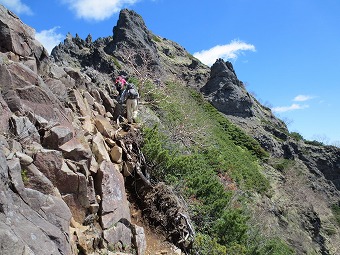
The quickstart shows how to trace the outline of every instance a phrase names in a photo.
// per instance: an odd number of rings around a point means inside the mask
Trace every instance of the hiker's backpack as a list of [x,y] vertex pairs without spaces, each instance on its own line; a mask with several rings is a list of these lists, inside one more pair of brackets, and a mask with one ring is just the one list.
[[134,87],[134,86],[129,83],[127,86],[127,98],[130,99],[137,99],[139,95],[137,91]]
[[123,89],[123,83],[121,81],[117,81],[115,84],[117,90],[120,91]]

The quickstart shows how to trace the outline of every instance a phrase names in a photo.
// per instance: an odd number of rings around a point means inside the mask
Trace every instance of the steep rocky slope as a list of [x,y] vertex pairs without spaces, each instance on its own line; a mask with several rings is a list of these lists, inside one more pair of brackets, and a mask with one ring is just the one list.
[[[273,189],[271,196],[262,196],[255,194],[253,211],[263,232],[269,236],[275,233],[282,237],[300,254],[337,254],[340,249],[340,231],[330,206],[339,204],[340,149],[333,147],[312,145],[292,138],[284,123],[273,115],[269,109],[259,104],[238,79],[231,63],[219,59],[210,69],[193,57],[182,47],[176,43],[151,33],[137,13],[123,9],[111,36],[93,41],[90,35],[85,39],[70,35],[48,55],[42,45],[34,39],[34,30],[21,22],[15,15],[0,5],[0,114],[1,145],[0,156],[0,241],[2,254],[114,254],[118,251],[128,253],[147,254],[145,231],[131,215],[129,200],[133,202],[133,194],[128,193],[129,187],[138,188],[138,195],[143,197],[153,221],[167,226],[170,240],[184,251],[186,246],[182,239],[190,232],[191,225],[183,206],[170,187],[163,184],[151,184],[147,177],[145,162],[140,152],[140,134],[137,126],[129,127],[119,121],[120,108],[115,98],[116,92],[112,85],[113,78],[120,74],[141,77],[145,75],[156,83],[173,80],[200,91],[218,110],[253,137],[270,153],[270,157],[262,165]],[[141,104],[142,120],[150,120],[152,111]],[[289,160],[288,166],[281,168],[283,160]]]
[[[68,65],[60,66],[56,65],[39,42],[34,39],[34,30],[25,25],[11,12],[0,6],[1,27],[0,32],[0,40],[1,127],[0,173],[1,178],[0,213],[1,222],[0,239],[1,254],[87,254],[96,253],[113,254],[117,251],[145,253],[146,249],[145,233],[142,227],[132,224],[130,210],[125,189],[125,178],[136,172],[142,176],[143,162],[139,157],[139,130],[118,122],[113,117],[117,110],[117,103],[109,93],[117,93],[104,86],[112,80],[91,67],[82,72],[75,66]],[[144,193],[152,192],[154,188],[150,187]],[[173,196],[169,190],[168,197]]]
[[[340,175],[339,155],[340,149],[332,146],[317,146],[295,138],[289,132],[285,124],[274,116],[268,108],[261,105],[251,94],[247,92],[242,82],[238,80],[231,64],[218,59],[211,69],[210,79],[201,89],[207,100],[229,119],[258,141],[264,149],[270,153],[270,158],[263,165],[274,189],[274,194],[270,199],[263,197],[257,201],[258,205],[254,209],[258,215],[262,215],[261,220],[267,227],[268,235],[278,232],[287,239],[299,254],[310,254],[315,251],[319,254],[337,254],[339,247],[337,243],[339,236],[339,227],[332,220],[332,212],[330,208],[339,203],[339,179]],[[329,235],[329,229],[336,229],[336,234]],[[284,168],[282,164],[287,164]]]
[[333,146],[314,146],[299,139],[299,141],[290,134],[284,122],[274,116],[269,108],[261,105],[251,94],[247,92],[243,84],[237,77],[231,64],[220,59],[215,62],[211,69],[210,78],[206,84],[200,90],[210,102],[222,113],[235,123],[243,128],[248,133],[260,142],[261,146],[271,153],[272,157],[281,157],[294,160],[300,159],[308,167],[311,172],[332,182],[338,190],[340,188],[339,183],[340,174],[339,149]]

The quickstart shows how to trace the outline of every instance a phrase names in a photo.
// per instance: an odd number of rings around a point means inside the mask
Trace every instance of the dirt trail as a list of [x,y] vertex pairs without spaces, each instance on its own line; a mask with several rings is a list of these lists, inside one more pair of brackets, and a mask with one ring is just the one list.
[[151,227],[149,225],[142,217],[141,210],[137,208],[135,204],[131,203],[131,219],[132,223],[144,228],[145,236],[146,237],[147,247],[145,255],[177,255],[181,254],[179,249],[178,249],[172,244],[168,242],[163,234],[158,231],[158,230]]

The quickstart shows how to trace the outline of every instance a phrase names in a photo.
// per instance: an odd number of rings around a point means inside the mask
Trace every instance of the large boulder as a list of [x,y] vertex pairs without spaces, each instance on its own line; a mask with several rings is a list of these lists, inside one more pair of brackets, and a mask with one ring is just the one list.
[[131,220],[128,201],[125,191],[124,179],[121,173],[117,170],[112,162],[104,161],[100,165],[100,167],[97,173],[95,183],[97,192],[101,195],[101,208],[102,212],[100,221],[103,229],[104,238],[109,244],[115,245],[120,243],[124,246],[131,246],[132,233],[129,224]]
[[57,126],[50,129],[47,135],[45,134],[44,140],[43,141],[43,145],[48,148],[54,149],[58,149],[59,147],[60,146],[64,144],[73,138],[73,136],[72,129],[71,131],[68,127],[62,126]]
[[4,100],[12,112],[18,112],[23,115],[30,114],[34,120],[42,118],[50,122],[58,123],[65,126],[71,127],[71,121],[65,109],[57,98],[37,73],[33,71],[21,63],[9,61],[9,63],[5,65],[0,65],[0,71],[1,93]]
[[18,137],[19,141],[24,142],[29,141],[40,142],[40,136],[36,128],[27,117],[24,117],[12,115],[10,119],[10,126],[15,136]]
[[[6,9],[4,6],[0,5],[0,52],[12,52],[17,55],[18,55],[21,60],[28,63],[28,65],[35,71],[39,65],[41,61],[45,60],[48,56],[46,49],[42,45],[42,44],[35,39],[35,30],[25,24],[12,12]],[[33,65],[29,62],[33,59]]]
[[62,199],[54,196],[42,194],[41,192],[34,190],[25,188],[21,174],[21,167],[19,159],[13,159],[7,162],[1,148],[0,149],[0,202],[1,206],[0,215],[0,232],[1,254],[5,255],[20,254],[53,254],[57,255],[64,254],[70,254],[71,252],[67,237],[69,234],[69,225],[71,217],[70,211]]

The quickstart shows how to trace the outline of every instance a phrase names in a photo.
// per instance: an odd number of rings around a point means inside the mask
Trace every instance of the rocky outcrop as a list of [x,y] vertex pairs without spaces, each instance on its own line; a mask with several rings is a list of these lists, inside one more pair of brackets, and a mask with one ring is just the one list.
[[317,176],[324,177],[328,180],[332,182],[339,191],[340,189],[340,149],[333,146],[316,146],[305,144],[299,148],[299,153],[298,157],[307,165],[311,172]]
[[42,62],[49,56],[46,50],[35,38],[35,33],[34,29],[30,27],[25,24],[12,12],[0,5],[0,22],[1,26],[0,35],[1,40],[0,45],[0,52],[9,52],[9,58],[13,58],[15,60],[20,60],[27,66],[35,72]]
[[26,188],[22,178],[22,174],[24,166],[17,157],[5,156],[3,147],[0,151],[0,170],[1,178],[0,183],[1,191],[0,202],[1,206],[0,215],[1,234],[0,236],[1,250],[2,254],[43,254],[48,252],[50,254],[71,254],[71,249],[69,242],[70,235],[69,232],[69,224],[71,216],[70,210],[60,196],[45,194],[34,189]]
[[237,117],[241,119],[248,119],[246,118],[256,119],[256,118],[265,120],[276,126],[278,127],[276,128],[287,129],[283,122],[276,118],[274,116],[269,109],[261,105],[246,89],[242,81],[240,81],[237,77],[231,62],[226,62],[222,59],[218,59],[211,68],[210,76],[208,81],[200,90],[211,104],[218,110],[226,115]]
[[[82,69],[91,68],[102,73],[96,77],[102,77],[106,74],[107,79],[95,82],[99,85],[108,84],[112,84],[112,79],[121,74],[138,77],[142,77],[147,76],[150,80],[159,82],[159,83],[170,80],[176,80],[198,89],[206,83],[209,75],[209,68],[189,54],[183,47],[176,43],[167,39],[157,36],[148,30],[141,16],[132,10],[123,9],[120,13],[117,25],[113,27],[113,36],[98,39],[93,42],[87,38],[84,40],[77,36],[68,35],[64,42],[53,49],[51,54],[56,63]],[[89,75],[92,79],[94,83],[94,78]]]
[[141,16],[131,10],[124,9],[120,12],[120,16],[116,26],[113,29],[113,42],[106,48],[108,53],[111,54],[111,49],[113,55],[120,59],[124,59],[123,55],[130,48],[143,52],[140,55],[145,57],[135,59],[137,69],[142,61],[147,62],[147,63],[153,75],[153,79],[163,81],[175,79],[175,80],[182,81],[187,85],[197,88],[201,87],[206,82],[209,72],[209,68],[193,57],[180,45],[170,40],[155,35],[150,31],[147,28]]
[[221,59],[218,59],[211,68],[210,78],[206,85],[201,88],[201,92],[204,94],[208,101],[235,123],[240,126],[260,143],[262,147],[271,153],[275,157],[281,157],[292,160],[296,159],[300,159],[307,165],[311,172],[321,177],[321,176],[333,182],[335,186],[339,189],[340,168],[339,159],[340,153],[339,149],[331,146],[325,147],[315,146],[306,144],[302,141],[298,141],[291,137],[286,126],[282,121],[275,117],[269,109],[261,105],[252,95],[248,93],[242,82],[238,80],[234,70],[232,64]]
[[[49,57],[44,48],[34,38],[34,30],[21,22],[15,15],[0,5],[0,111],[1,115],[0,126],[0,219],[1,230],[0,234],[1,254],[116,254],[111,251],[126,253],[132,252],[143,255],[147,247],[144,228],[131,223],[130,204],[126,191],[126,178],[132,178],[137,182],[139,175],[149,190],[152,186],[145,175],[144,162],[139,146],[141,138],[138,129],[124,123],[124,118],[118,122],[117,118],[121,113],[121,107],[113,97],[116,92],[112,86],[112,77],[118,73],[112,54],[109,50],[113,42],[119,44],[110,37],[92,42],[90,36],[84,40],[70,35],[52,51],[53,57]],[[133,36],[132,32],[149,34],[139,38],[140,42],[149,45],[152,39],[151,33],[142,25],[138,31],[134,31],[135,27],[140,25],[141,18],[134,17],[134,12],[122,11],[121,19],[117,25],[117,36],[115,40],[130,40]],[[154,43],[152,47],[156,58],[157,52]],[[128,38],[122,37],[126,31]],[[124,31],[120,36],[118,30]]]
[[254,108],[255,106],[254,101],[250,95],[246,90],[242,82],[238,80],[232,65],[230,62],[226,62],[222,59],[218,59],[211,68],[210,78],[206,85],[201,88],[201,92],[205,95],[215,108],[216,108],[221,112],[225,114],[244,118],[255,117],[255,112]]

